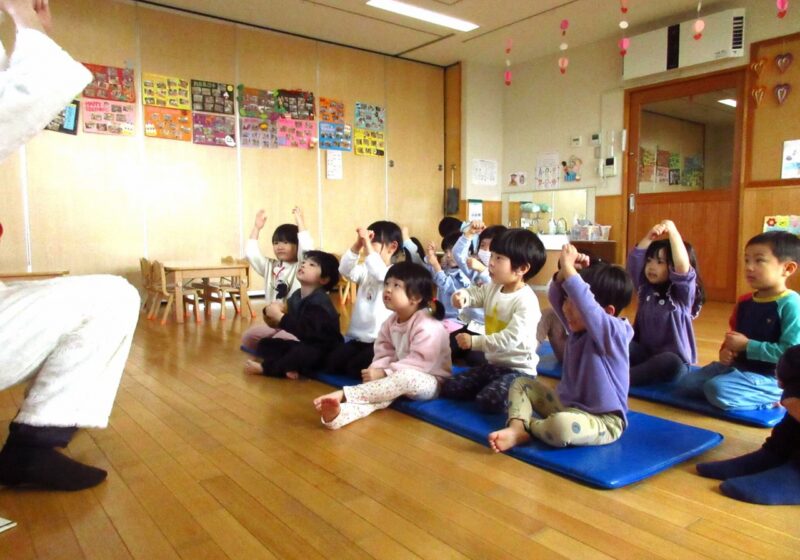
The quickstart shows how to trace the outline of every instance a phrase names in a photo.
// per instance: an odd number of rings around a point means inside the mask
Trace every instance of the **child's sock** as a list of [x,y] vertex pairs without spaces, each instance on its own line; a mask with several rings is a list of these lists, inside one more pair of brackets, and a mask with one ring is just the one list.
[[754,474],[770,469],[784,463],[787,459],[778,456],[762,448],[756,451],[742,456],[727,460],[697,464],[696,468],[699,474],[704,477],[722,480]]
[[766,505],[800,505],[800,465],[795,461],[786,461],[783,465],[755,474],[728,479],[720,485],[720,489],[724,495],[734,499],[751,503]]

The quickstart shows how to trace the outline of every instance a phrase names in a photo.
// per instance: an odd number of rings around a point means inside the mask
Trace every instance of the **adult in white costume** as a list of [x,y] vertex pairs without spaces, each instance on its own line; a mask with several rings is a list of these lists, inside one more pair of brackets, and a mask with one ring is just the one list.
[[[23,381],[30,382],[21,410],[10,425],[8,438],[0,453],[0,484],[11,486],[30,485],[57,490],[79,490],[97,485],[106,478],[106,471],[75,461],[56,450],[65,447],[79,427],[106,427],[128,353],[138,316],[139,293],[122,278],[113,276],[77,276],[44,281],[0,284],[0,391]],[[0,44],[0,161],[37,133],[92,79],[88,70],[73,59],[44,33],[51,19],[47,0],[0,0],[0,10],[10,16],[17,30],[14,52],[8,60]]]

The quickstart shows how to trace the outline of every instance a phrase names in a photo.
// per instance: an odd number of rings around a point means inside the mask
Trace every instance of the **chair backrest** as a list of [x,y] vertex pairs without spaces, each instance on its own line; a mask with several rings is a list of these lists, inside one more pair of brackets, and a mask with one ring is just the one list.
[[151,289],[152,263],[146,258],[142,257],[140,260],[140,266],[142,286],[143,290],[147,290]]
[[[250,286],[250,271],[249,262],[246,258],[238,259],[229,255],[221,258],[221,264],[239,264],[248,265],[247,272],[247,280],[246,285]],[[231,284],[233,287],[240,288],[240,278],[238,277],[230,278]]]
[[154,290],[158,291],[164,295],[168,294],[167,290],[166,275],[164,267],[162,263],[156,260],[152,262],[152,268],[151,277]]

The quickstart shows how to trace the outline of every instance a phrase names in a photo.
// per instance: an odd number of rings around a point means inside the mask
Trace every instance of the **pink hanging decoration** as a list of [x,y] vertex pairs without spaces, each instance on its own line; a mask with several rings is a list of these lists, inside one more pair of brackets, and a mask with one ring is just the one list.
[[506,86],[510,86],[511,84],[512,78],[512,74],[511,70],[507,69],[504,74],[504,82]]
[[701,19],[697,19],[694,23],[693,27],[694,33],[693,38],[696,40],[700,40],[702,37],[702,33],[705,27],[705,22]]
[[628,0],[620,0],[620,12],[624,14],[628,12]]
[[513,42],[511,38],[507,38],[509,39],[506,39],[505,48],[505,52],[506,54],[510,54],[511,50],[512,50]]
[[561,74],[565,74],[568,66],[569,64],[569,59],[566,57],[562,57],[558,59],[558,64],[560,71]]
[[562,33],[562,36],[565,35],[567,30],[569,26],[569,20],[567,19],[563,19],[560,24],[560,28]]
[[626,37],[622,38],[618,41],[618,45],[620,50],[620,55],[624,57],[627,53],[627,50],[630,44],[630,39]]
[[778,11],[776,16],[781,19],[784,18],[788,10],[788,4],[789,4],[788,0],[776,0],[776,6]]

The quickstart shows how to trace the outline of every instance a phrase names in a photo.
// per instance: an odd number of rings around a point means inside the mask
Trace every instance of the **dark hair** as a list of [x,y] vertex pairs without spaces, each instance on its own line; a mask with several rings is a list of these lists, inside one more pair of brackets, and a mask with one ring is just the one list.
[[340,280],[339,267],[339,262],[336,256],[330,253],[318,250],[311,250],[304,253],[304,260],[309,260],[319,265],[321,272],[321,278],[327,278],[328,282],[322,286],[325,291],[330,292],[335,289]]
[[546,252],[543,244],[537,235],[526,229],[519,228],[505,229],[491,241],[491,251],[510,259],[512,269],[517,269],[526,264],[530,265],[529,269],[522,278],[527,281],[540,271],[546,260]]
[[296,245],[298,244],[298,226],[294,224],[280,224],[274,231],[272,237],[272,243],[274,244],[280,242],[288,243]]
[[385,281],[392,278],[402,281],[405,286],[406,295],[409,297],[420,297],[421,301],[419,305],[420,309],[430,307],[432,316],[438,320],[442,320],[445,314],[445,310],[443,304],[434,298],[434,284],[433,279],[429,270],[423,266],[409,261],[393,264],[388,270],[385,277]]
[[[410,237],[410,241],[416,246],[417,252],[420,258],[420,260],[424,262],[425,256],[425,250],[422,244],[418,238],[414,237]],[[409,257],[408,255],[405,256]]]
[[784,397],[792,396],[797,397],[800,390],[800,380],[797,375],[800,370],[800,345],[796,345],[787,349],[783,354],[778,361],[776,372],[778,379],[783,383]]
[[746,247],[758,244],[769,246],[772,252],[780,262],[793,261],[800,262],[800,237],[791,233],[784,231],[769,231],[755,236],[747,242]]
[[[695,270],[696,280],[696,287],[694,300],[691,311],[691,317],[696,318],[699,314],[702,306],[706,300],[704,287],[698,266],[696,253],[691,243],[684,241],[684,245],[688,255],[690,266]],[[658,258],[659,254],[663,249],[669,268],[674,270],[675,267],[673,258],[671,244],[669,239],[660,239],[651,243],[647,249],[645,255],[645,260],[652,258]],[[671,283],[668,279],[666,288],[670,289]]]
[[452,232],[448,234],[442,239],[441,246],[442,251],[447,251],[453,248],[457,242],[461,235],[460,231]]
[[440,236],[445,237],[450,234],[455,233],[460,234],[461,230],[462,222],[458,218],[448,216],[443,218],[440,221],[438,225],[438,231]]
[[614,316],[619,316],[620,312],[630,304],[634,290],[634,285],[627,271],[620,266],[603,262],[596,262],[578,272],[581,278],[588,284],[595,299],[600,306],[604,308],[613,304],[615,311]]
[[485,228],[479,235],[479,241],[478,245],[479,247],[481,242],[487,239],[492,240],[507,230],[506,226],[500,225],[494,225]]
[[[377,242],[386,245],[396,242],[398,250],[403,249],[403,243],[402,232],[400,228],[396,223],[389,221],[375,221],[366,228],[374,233],[373,242]],[[403,251],[409,261],[411,255],[405,250]],[[393,263],[397,255],[397,250],[392,256]]]

